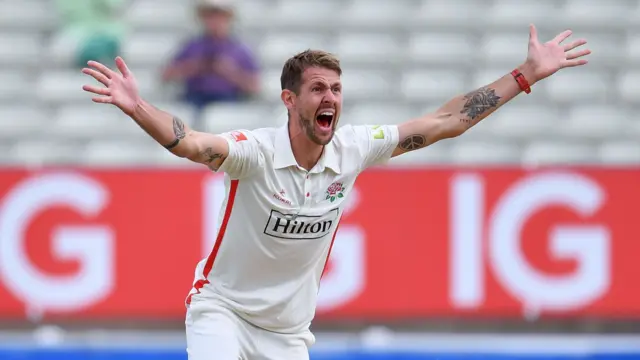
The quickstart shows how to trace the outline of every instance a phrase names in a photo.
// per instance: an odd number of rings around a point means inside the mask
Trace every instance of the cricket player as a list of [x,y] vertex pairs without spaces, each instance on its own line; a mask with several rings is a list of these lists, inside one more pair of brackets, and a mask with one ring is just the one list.
[[393,157],[424,148],[440,140],[459,136],[522,92],[529,93],[533,85],[564,68],[584,65],[590,50],[580,48],[586,40],[567,41],[572,33],[568,29],[546,43],[539,42],[535,26],[531,25],[527,58],[522,64],[487,86],[453,98],[433,113],[396,125],[384,125],[384,114],[372,120],[372,126],[339,125],[343,95],[340,62],[331,53],[309,49],[288,59],[284,65],[281,77],[281,99],[288,112],[288,124],[279,128],[241,129],[220,135],[193,131],[179,118],[154,107],[139,96],[136,79],[121,57],[116,58],[118,73],[92,60],[82,72],[102,83],[104,87],[85,85],[83,89],[95,95],[93,102],[115,105],[171,153],[225,173],[226,195],[220,219],[209,219],[218,222],[219,231],[210,255],[198,264],[192,289],[186,299],[186,326],[187,350],[190,360],[225,360],[248,359],[273,360],[301,360],[309,358],[308,349],[315,341],[309,329],[314,315],[321,277],[330,254],[345,203],[359,174],[371,166],[383,164]]

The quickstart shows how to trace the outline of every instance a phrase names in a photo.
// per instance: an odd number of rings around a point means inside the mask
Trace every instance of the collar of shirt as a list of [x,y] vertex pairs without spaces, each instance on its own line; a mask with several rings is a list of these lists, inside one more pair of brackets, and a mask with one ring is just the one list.
[[[292,151],[287,123],[278,129],[275,141],[274,168],[278,169],[285,168],[291,166],[298,166]],[[340,174],[340,168],[333,140],[330,143],[324,146],[323,152],[317,164],[310,172],[312,173],[319,172],[323,172],[325,168],[329,168],[337,174]]]

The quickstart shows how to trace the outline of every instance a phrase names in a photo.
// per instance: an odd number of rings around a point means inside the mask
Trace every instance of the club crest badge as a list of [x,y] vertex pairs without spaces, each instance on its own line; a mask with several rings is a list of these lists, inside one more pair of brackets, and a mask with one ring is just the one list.
[[333,202],[337,199],[345,197],[343,193],[345,189],[342,183],[338,182],[335,182],[330,185],[326,191],[326,200],[331,200],[329,201]]

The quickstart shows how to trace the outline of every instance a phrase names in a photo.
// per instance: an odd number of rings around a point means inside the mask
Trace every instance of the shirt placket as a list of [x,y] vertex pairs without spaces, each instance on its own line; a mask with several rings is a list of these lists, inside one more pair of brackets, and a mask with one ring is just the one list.
[[312,204],[312,193],[311,193],[313,188],[312,185],[312,174],[308,172],[307,171],[304,175],[304,184],[303,188],[304,200],[304,207],[310,207]]

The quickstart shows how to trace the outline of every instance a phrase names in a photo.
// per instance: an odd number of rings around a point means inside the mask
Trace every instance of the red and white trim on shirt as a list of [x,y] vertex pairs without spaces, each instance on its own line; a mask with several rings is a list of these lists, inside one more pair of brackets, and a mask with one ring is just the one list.
[[331,253],[334,243],[339,227],[340,223],[338,222],[336,226],[336,228],[333,234],[329,249],[325,262],[321,275],[321,279],[323,277],[327,269]]
[[[214,247],[208,257],[203,270],[203,279],[197,280],[193,286],[196,294],[200,294],[200,289],[205,285],[209,283],[208,276],[212,269],[226,231],[233,207],[239,182],[238,180],[232,180],[231,183],[227,204],[225,210],[223,219],[217,235]],[[190,305],[193,292],[187,296],[186,305]]]

